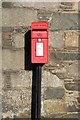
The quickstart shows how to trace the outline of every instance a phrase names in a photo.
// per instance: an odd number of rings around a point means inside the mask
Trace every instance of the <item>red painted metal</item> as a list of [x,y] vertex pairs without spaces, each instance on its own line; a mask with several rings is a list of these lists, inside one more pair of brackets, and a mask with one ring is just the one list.
[[49,49],[48,45],[49,37],[48,38],[49,34],[48,36],[49,33],[48,22],[32,22],[31,27],[31,62],[34,63],[48,63],[49,61]]

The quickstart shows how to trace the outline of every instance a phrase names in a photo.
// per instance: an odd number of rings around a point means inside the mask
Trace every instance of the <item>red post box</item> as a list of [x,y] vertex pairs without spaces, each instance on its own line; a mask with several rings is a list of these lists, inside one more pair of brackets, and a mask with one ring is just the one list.
[[49,54],[48,41],[49,37],[48,36],[49,30],[48,26],[48,22],[32,22],[31,27],[31,62],[34,63],[48,63],[49,61]]

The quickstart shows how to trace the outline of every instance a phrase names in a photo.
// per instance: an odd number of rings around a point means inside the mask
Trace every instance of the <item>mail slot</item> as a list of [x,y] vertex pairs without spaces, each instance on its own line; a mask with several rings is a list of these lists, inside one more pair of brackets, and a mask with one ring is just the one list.
[[31,27],[31,62],[34,63],[48,63],[49,61],[49,55],[48,40],[49,39],[48,35],[49,37],[48,32],[49,34],[48,22],[32,22]]

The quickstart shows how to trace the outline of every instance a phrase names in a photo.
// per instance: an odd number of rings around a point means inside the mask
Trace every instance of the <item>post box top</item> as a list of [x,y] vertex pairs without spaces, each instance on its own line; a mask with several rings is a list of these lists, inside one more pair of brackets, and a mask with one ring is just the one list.
[[48,32],[48,22],[32,22],[31,25],[31,30],[36,29],[46,29]]

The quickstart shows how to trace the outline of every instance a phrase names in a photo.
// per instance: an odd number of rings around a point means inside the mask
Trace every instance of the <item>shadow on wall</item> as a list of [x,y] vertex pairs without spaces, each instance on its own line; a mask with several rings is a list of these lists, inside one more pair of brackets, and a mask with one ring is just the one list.
[[35,67],[35,65],[31,63],[31,31],[30,29],[27,33],[26,31],[25,38],[25,57],[24,55],[25,59],[25,70],[33,70]]

